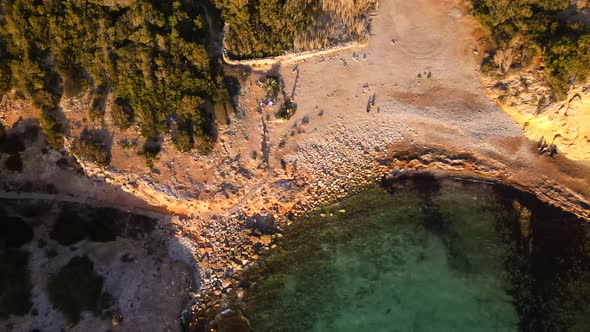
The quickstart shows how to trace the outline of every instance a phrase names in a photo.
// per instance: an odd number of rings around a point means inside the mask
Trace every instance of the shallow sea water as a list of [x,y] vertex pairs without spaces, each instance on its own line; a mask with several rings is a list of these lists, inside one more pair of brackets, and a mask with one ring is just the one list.
[[[255,331],[564,331],[588,331],[590,311],[589,226],[574,217],[543,205],[533,198],[506,188],[484,184],[422,178],[387,184],[388,192],[380,188],[369,189],[321,212],[325,216],[313,215],[298,221],[286,233],[283,242],[262,261],[255,284],[244,299],[244,311]],[[523,218],[522,205],[532,212],[530,219]]]

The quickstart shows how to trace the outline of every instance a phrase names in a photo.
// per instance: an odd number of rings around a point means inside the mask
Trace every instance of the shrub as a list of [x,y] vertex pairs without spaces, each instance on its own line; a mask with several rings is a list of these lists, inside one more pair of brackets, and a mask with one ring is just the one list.
[[86,235],[84,221],[81,215],[72,209],[64,208],[55,221],[49,234],[50,238],[62,245],[67,246],[75,244],[85,239]]
[[0,144],[0,152],[1,152],[13,155],[26,150],[25,142],[23,136],[13,133],[5,136],[4,140]]
[[124,138],[126,139],[121,139],[118,141],[119,145],[125,149],[129,149],[134,147],[138,145],[138,141],[136,139],[132,140],[128,139]]
[[6,136],[6,130],[4,125],[1,121],[0,124],[0,145],[3,142]]
[[44,108],[41,112],[40,122],[40,126],[47,139],[49,145],[54,148],[61,148],[63,145],[63,133],[64,129],[61,121],[62,115],[60,109],[56,108]]
[[565,98],[573,81],[584,80],[590,71],[590,32],[582,23],[569,24],[559,18],[558,12],[567,9],[572,2],[568,0],[531,1],[527,0],[509,1],[472,0],[474,16],[491,32],[493,52],[482,64],[482,72],[487,73],[499,72],[503,73],[512,69],[518,69],[525,68],[534,62],[533,58],[540,55],[545,64],[549,83],[555,96],[561,99]]
[[10,69],[8,65],[5,65],[0,62],[0,97],[9,90],[11,85],[10,82],[11,80]]
[[204,155],[208,154],[212,151],[215,144],[215,139],[213,136],[207,135],[197,135],[195,136],[194,137],[194,142],[198,152]]
[[13,249],[0,250],[0,286],[0,318],[7,318],[11,315],[25,315],[30,311],[32,304],[30,294],[32,289],[29,270],[29,254],[24,251]]
[[186,152],[190,151],[193,147],[193,144],[190,133],[185,130],[183,130],[179,128],[175,128],[172,130],[172,134],[171,136],[173,144],[175,148],[182,152]]
[[274,99],[278,96],[281,91],[281,87],[280,83],[278,79],[274,77],[267,77],[266,82],[265,80],[264,87],[268,98]]
[[157,158],[157,156],[161,150],[161,144],[156,140],[151,139],[153,140],[148,140],[144,143],[143,148],[138,154],[143,157],[148,167],[153,167],[153,163]]
[[[136,116],[145,138],[153,139],[167,130],[166,119],[183,107],[186,96],[196,100],[211,101],[216,94],[218,69],[206,47],[208,36],[202,7],[190,0],[134,1],[81,1],[77,0],[45,1],[12,0],[2,2],[0,32],[0,91],[14,89],[33,99],[37,107],[45,112],[56,110],[63,95],[72,96],[92,88],[96,89],[89,113],[92,120],[103,120],[106,96],[111,91],[125,102],[117,103],[120,107],[113,116],[115,125],[127,129]],[[63,128],[56,127],[57,118],[46,114],[44,130],[54,148],[62,145],[60,133]],[[201,121],[199,107],[184,108],[186,119],[197,122]]]
[[134,112],[128,100],[123,98],[117,98],[114,102],[111,108],[111,114],[113,122],[118,129],[124,130],[128,128],[132,125],[134,118]]
[[52,94],[48,91],[44,90],[39,90],[34,93],[32,97],[33,106],[41,110],[50,109],[54,109],[58,107],[59,101],[59,97]]
[[261,57],[278,55],[286,51],[321,48],[332,45],[336,40],[357,39],[362,39],[368,29],[368,10],[376,4],[375,0],[336,1],[332,0],[269,0],[245,1],[213,0],[214,4],[221,10],[227,29],[225,36],[225,47],[230,57],[243,58]]
[[297,104],[291,101],[290,98],[287,98],[282,108],[277,112],[276,116],[279,118],[285,119],[289,119],[296,113],[297,109]]
[[104,85],[99,86],[94,94],[91,108],[89,112],[91,119],[95,121],[101,120],[103,118],[105,109],[106,102],[108,91],[108,87]]
[[80,137],[75,144],[74,149],[75,154],[83,158],[102,166],[107,166],[110,162],[110,153],[108,148],[104,141],[103,136],[100,131],[89,130],[85,127]]

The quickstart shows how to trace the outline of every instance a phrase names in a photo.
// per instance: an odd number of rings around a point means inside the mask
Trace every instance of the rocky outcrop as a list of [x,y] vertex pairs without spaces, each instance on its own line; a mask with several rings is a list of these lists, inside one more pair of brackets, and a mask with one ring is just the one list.
[[485,78],[484,82],[492,99],[508,114],[522,126],[527,136],[533,140],[538,141],[543,140],[549,144],[555,144],[558,150],[570,159],[577,160],[590,161],[590,109],[590,84],[579,84],[569,92],[566,99],[562,101],[555,101],[550,88],[545,82],[542,69],[511,74],[500,80]]
[[[405,147],[400,147],[380,162],[389,168],[388,176],[395,176],[406,171],[433,171],[441,175],[446,175],[455,177],[472,178],[501,183],[535,195],[541,200],[552,205],[557,206],[582,218],[590,221],[590,202],[588,198],[588,179],[583,175],[572,174],[562,175],[556,172],[550,175],[544,176],[537,175],[516,166],[506,159],[499,156],[492,157],[468,151],[453,151],[439,146],[427,147],[410,145]],[[580,186],[564,186],[560,178],[564,176],[570,178],[580,176]]]

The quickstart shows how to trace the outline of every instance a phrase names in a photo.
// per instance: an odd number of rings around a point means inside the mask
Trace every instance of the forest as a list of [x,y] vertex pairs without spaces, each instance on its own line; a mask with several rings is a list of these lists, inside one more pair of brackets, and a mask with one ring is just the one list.
[[490,31],[493,51],[482,65],[483,72],[503,74],[512,70],[526,69],[533,64],[535,59],[539,58],[543,61],[548,82],[554,94],[557,99],[564,99],[573,84],[585,81],[590,73],[590,28],[581,22],[565,22],[559,14],[568,9],[572,4],[570,0],[472,0],[474,15],[485,28]]
[[194,144],[203,154],[212,148],[213,139],[211,135],[212,119],[204,109],[205,102],[213,100],[223,86],[214,69],[214,63],[206,48],[208,34],[200,3],[191,0],[168,1],[137,0],[133,1],[69,0],[3,0],[0,9],[0,95],[13,88],[42,111],[40,123],[51,145],[58,147],[63,144],[64,127],[59,104],[62,97],[72,97],[88,91],[93,93],[92,107],[87,111],[90,119],[99,126],[103,121],[106,97],[110,94],[114,95],[113,123],[123,130],[138,123],[142,136],[149,140],[155,140],[161,134],[171,132],[173,141],[181,151],[190,150]]
[[[237,58],[253,58],[280,54],[286,51],[321,48],[345,41],[361,39],[368,31],[368,12],[375,4],[375,0],[344,1],[330,0],[214,0],[207,2],[184,0],[171,1],[135,0],[2,0],[0,8],[0,96],[13,88],[17,95],[29,100],[41,111],[40,124],[51,146],[62,147],[66,128],[63,114],[59,106],[61,100],[90,92],[93,99],[87,115],[93,125],[77,140],[91,139],[87,142],[80,142],[74,151],[100,164],[105,164],[106,147],[95,133],[103,126],[108,97],[112,96],[110,107],[112,123],[122,131],[137,124],[149,148],[161,135],[169,133],[177,149],[186,152],[196,147],[201,153],[208,153],[213,147],[213,118],[204,106],[209,102],[213,103],[227,94],[216,58],[209,54],[207,47],[209,34],[205,16],[205,6],[214,13],[212,20],[223,20],[226,26],[225,47],[230,55]],[[144,149],[141,153],[151,160],[159,149]]]

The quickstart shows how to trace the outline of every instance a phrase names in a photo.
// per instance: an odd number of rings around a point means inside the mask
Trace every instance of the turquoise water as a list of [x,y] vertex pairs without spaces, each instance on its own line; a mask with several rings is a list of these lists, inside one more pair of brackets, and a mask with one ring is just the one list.
[[[494,186],[444,180],[439,182],[428,179],[424,181],[410,180],[387,185],[392,194],[380,188],[370,189],[322,212],[299,221],[287,231],[283,243],[262,261],[255,284],[247,293],[244,302],[244,311],[255,331],[503,331],[584,330],[590,313],[590,275],[588,268],[587,226],[574,218],[548,208],[531,198]],[[533,212],[531,217],[523,219],[522,206]]]

